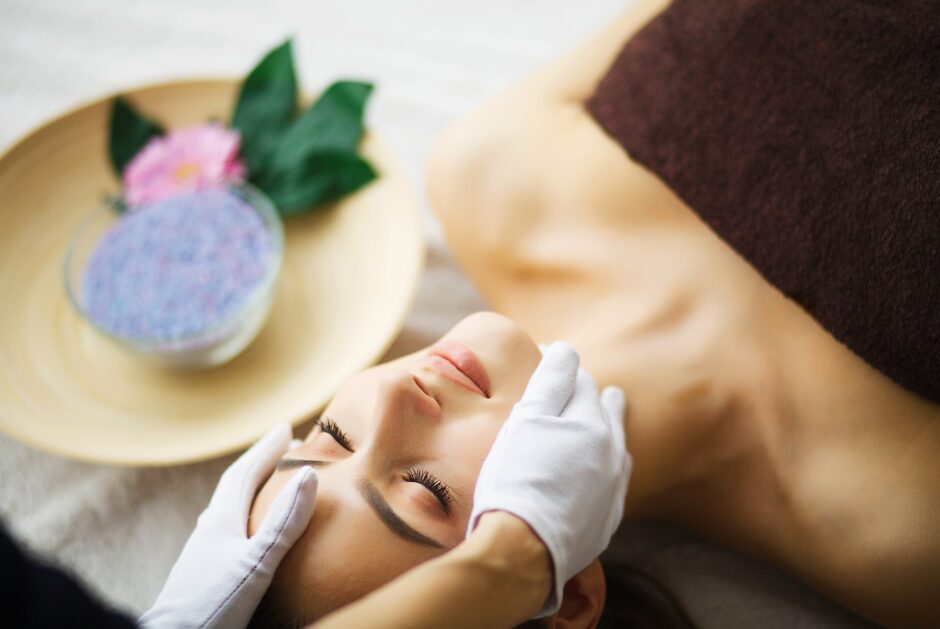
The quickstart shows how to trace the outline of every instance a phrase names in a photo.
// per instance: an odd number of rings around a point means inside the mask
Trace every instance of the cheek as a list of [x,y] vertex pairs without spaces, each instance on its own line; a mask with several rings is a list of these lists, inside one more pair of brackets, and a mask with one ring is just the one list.
[[441,451],[447,454],[447,458],[454,462],[460,462],[467,475],[475,481],[481,467],[506,417],[500,417],[499,422],[493,417],[488,415],[483,418],[461,422],[454,422],[452,429],[447,432],[440,445]]
[[473,435],[467,437],[466,444],[467,449],[471,451],[472,454],[477,461],[478,468],[481,466],[491,447],[503,423],[487,422],[487,424],[479,430],[475,431]]

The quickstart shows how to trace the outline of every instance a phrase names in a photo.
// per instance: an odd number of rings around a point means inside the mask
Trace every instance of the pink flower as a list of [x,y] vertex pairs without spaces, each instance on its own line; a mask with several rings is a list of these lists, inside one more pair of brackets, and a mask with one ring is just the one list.
[[126,167],[123,177],[126,201],[131,207],[156,201],[183,190],[189,190],[242,181],[246,173],[245,165],[238,159],[240,136],[238,132],[213,123],[209,123],[174,131],[165,136],[152,138]]

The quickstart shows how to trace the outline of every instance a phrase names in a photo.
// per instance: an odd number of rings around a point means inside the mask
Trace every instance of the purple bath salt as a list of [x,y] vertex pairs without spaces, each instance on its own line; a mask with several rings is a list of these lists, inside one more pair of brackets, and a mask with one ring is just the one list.
[[217,188],[184,193],[129,211],[98,243],[84,273],[84,297],[88,316],[100,327],[117,336],[144,341],[174,341],[202,332],[238,309],[265,278],[272,256],[272,243],[264,222],[250,204],[231,190]]

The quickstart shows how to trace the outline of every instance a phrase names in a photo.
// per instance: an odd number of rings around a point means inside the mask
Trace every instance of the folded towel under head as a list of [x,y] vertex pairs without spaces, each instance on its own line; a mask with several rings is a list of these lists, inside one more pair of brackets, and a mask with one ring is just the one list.
[[636,160],[654,172],[772,284],[801,305],[838,340],[901,385],[933,401],[940,402],[940,2],[933,0],[884,1],[870,0],[677,0],[627,43],[586,106],[597,121]]

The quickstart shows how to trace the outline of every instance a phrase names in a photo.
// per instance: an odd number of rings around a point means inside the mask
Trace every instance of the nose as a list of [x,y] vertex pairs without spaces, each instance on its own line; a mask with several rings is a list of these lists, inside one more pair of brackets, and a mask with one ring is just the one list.
[[378,446],[400,447],[403,439],[413,440],[417,434],[431,429],[441,421],[442,413],[439,404],[422,386],[416,376],[403,370],[384,377],[378,385],[373,416],[374,426],[374,443]]

